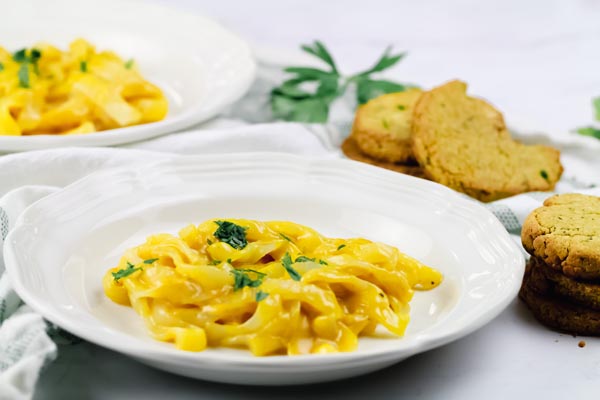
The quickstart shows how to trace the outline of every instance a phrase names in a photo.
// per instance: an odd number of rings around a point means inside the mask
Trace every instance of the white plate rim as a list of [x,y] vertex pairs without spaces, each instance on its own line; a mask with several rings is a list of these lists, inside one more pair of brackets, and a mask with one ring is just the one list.
[[[199,103],[192,105],[181,115],[173,117],[168,116],[161,121],[79,135],[56,135],[46,134],[22,136],[0,135],[0,152],[14,152],[36,150],[50,148],[80,146],[109,146],[125,144],[153,138],[186,129],[215,117],[228,106],[238,100],[248,91],[256,76],[257,66],[252,49],[242,38],[225,28],[217,22],[203,15],[189,13],[182,9],[155,3],[149,3],[138,0],[103,0],[102,5],[110,4],[121,7],[134,7],[138,11],[146,8],[154,10],[163,10],[171,15],[177,15],[187,18],[193,17],[201,24],[209,27],[219,37],[236,49],[237,53],[234,62],[224,66],[226,70],[231,72],[235,71],[235,78],[223,93],[219,101],[211,103]],[[27,0],[17,3],[18,7],[28,8]],[[58,0],[66,5],[75,0]],[[212,80],[219,76],[211,76]]]
[[[49,201],[67,191],[78,190],[103,179],[104,175],[126,171],[131,171],[131,167],[116,167],[93,173],[67,186],[62,190],[39,200],[30,206],[20,215],[5,241],[4,254],[6,268],[10,281],[18,295],[32,308],[53,323],[92,343],[138,358],[164,360],[163,357],[173,360],[193,361],[197,363],[207,363],[217,366],[235,365],[242,367],[250,366],[267,371],[291,364],[298,368],[327,369],[336,364],[362,364],[365,360],[376,359],[381,360],[400,360],[448,343],[465,336],[482,327],[501,313],[516,296],[519,289],[525,262],[522,252],[515,244],[506,230],[491,212],[480,204],[436,183],[386,170],[355,161],[342,159],[326,159],[277,153],[240,153],[227,155],[227,160],[245,160],[251,165],[259,165],[266,160],[275,160],[278,166],[287,164],[294,168],[305,171],[330,166],[335,166],[371,177],[377,177],[396,184],[409,182],[428,190],[438,196],[449,198],[464,211],[493,218],[487,220],[491,225],[487,228],[497,230],[499,243],[514,256],[516,270],[512,272],[513,280],[512,285],[503,289],[502,296],[496,299],[493,307],[471,318],[471,323],[466,327],[441,334],[423,336],[419,339],[413,339],[413,345],[409,349],[403,348],[393,350],[383,349],[361,353],[356,352],[315,355],[257,357],[240,359],[224,357],[220,355],[203,353],[194,353],[157,348],[149,350],[142,342],[133,347],[129,344],[114,343],[102,339],[102,335],[94,335],[74,322],[64,319],[59,313],[48,309],[41,299],[27,289],[19,277],[18,264],[18,257],[12,244],[18,236],[24,221],[39,205]],[[203,164],[222,161],[222,155],[209,155],[205,156],[185,156],[159,161],[140,167],[144,169],[169,168],[180,165]]]

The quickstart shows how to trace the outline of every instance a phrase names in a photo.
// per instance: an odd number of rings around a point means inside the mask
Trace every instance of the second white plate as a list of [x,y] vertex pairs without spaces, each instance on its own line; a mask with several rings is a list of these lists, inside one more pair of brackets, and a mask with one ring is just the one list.
[[99,50],[110,49],[127,59],[134,58],[145,78],[159,86],[165,93],[169,102],[169,113],[164,121],[80,135],[0,136],[0,152],[33,150],[53,147],[114,145],[137,141],[184,129],[213,117],[244,94],[254,79],[256,66],[248,45],[236,36],[209,19],[167,7],[140,1],[103,0],[96,2],[84,2],[73,0],[56,0],[50,1],[20,0],[3,9],[0,15],[0,46],[12,51],[43,41],[65,48],[73,40],[81,36],[96,45]]
[[[156,367],[187,376],[224,382],[267,385],[297,384],[331,380],[367,373],[466,335],[494,318],[517,294],[525,264],[521,252],[495,217],[483,207],[435,183],[346,160],[317,160],[282,154],[264,153],[205,157],[188,157],[96,173],[36,203],[26,210],[6,240],[5,257],[7,270],[16,290],[23,300],[50,321],[89,341],[129,355]],[[411,306],[411,322],[404,338],[361,338],[357,352],[328,355],[253,357],[248,351],[218,348],[196,353],[177,351],[171,344],[155,341],[148,336],[141,318],[130,309],[111,302],[103,293],[101,281],[106,270],[115,265],[125,249],[142,242],[148,234],[175,231],[190,223],[197,223],[210,218],[246,218],[264,220],[288,220],[311,226],[329,237],[362,237],[390,244],[444,273],[444,283],[434,290],[416,293]]]

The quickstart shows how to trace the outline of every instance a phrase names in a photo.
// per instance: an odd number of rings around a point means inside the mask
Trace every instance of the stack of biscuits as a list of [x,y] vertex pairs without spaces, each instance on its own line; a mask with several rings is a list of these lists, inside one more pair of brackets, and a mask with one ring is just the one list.
[[544,191],[553,189],[562,173],[558,150],[544,145],[525,145],[512,139],[500,112],[484,100],[466,95],[466,83],[459,81],[452,81],[428,91],[413,89],[397,93],[386,94],[371,100],[357,109],[352,131],[342,146],[342,150],[350,158],[400,172],[430,179],[482,201],[491,201],[529,191]]
[[528,306],[536,318],[545,325],[558,330],[581,335],[600,335],[600,197],[577,194],[563,194],[548,198],[542,207],[533,211],[524,222],[522,233],[522,244],[531,257],[528,263],[519,296]]

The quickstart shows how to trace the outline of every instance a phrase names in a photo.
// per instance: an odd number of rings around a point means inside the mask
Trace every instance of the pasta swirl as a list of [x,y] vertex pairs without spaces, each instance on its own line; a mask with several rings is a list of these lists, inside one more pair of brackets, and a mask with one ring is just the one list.
[[440,284],[443,277],[439,272],[402,253],[394,247],[364,239],[328,239],[311,228],[290,222],[265,222],[232,219],[227,221],[213,220],[183,228],[178,235],[160,234],[150,236],[144,244],[127,250],[117,266],[106,273],[103,282],[106,295],[116,303],[133,307],[144,319],[151,334],[158,340],[172,342],[181,350],[196,351],[219,346],[247,348],[255,355],[328,353],[353,351],[357,348],[359,336],[372,335],[379,324],[395,335],[402,336],[409,321],[409,303],[415,290],[429,290]]

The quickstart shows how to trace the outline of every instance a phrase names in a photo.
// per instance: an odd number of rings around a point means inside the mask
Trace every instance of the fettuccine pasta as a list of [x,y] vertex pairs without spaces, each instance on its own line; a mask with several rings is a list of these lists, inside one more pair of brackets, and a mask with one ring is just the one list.
[[392,333],[402,337],[409,321],[409,303],[415,290],[429,290],[440,284],[442,277],[439,272],[402,253],[394,247],[364,239],[328,239],[311,228],[290,222],[262,222],[250,220],[210,220],[198,225],[190,225],[181,230],[178,235],[159,234],[148,237],[146,243],[127,250],[117,266],[106,273],[103,282],[106,295],[116,303],[130,306],[143,317],[150,332],[156,339],[174,343],[177,348],[194,352],[220,346],[248,348],[254,355],[329,353],[354,351],[357,347],[359,336],[373,335],[377,326],[382,326]]
[[82,39],[77,39],[71,43],[68,51],[62,51],[52,45],[41,43],[30,49],[24,49],[11,53],[0,47],[0,135],[69,134],[82,134],[162,120],[167,115],[168,103],[161,89],[145,80],[139,72],[135,60],[124,60],[111,51],[97,51],[93,45]]

